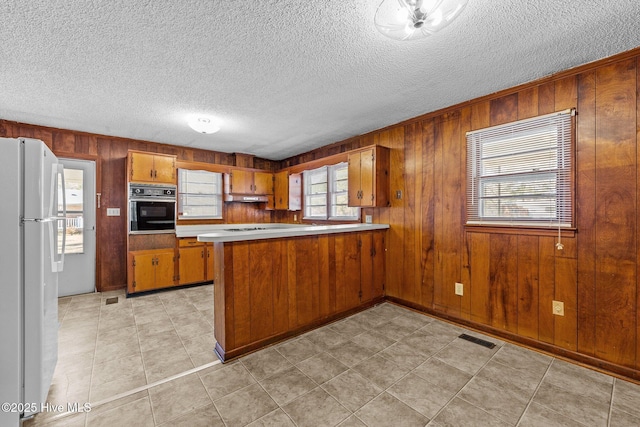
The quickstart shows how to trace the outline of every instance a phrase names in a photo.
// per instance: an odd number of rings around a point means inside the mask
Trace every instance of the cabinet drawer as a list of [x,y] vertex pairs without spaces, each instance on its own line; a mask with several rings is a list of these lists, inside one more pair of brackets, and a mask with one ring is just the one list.
[[189,247],[200,246],[204,246],[204,242],[199,242],[196,237],[192,237],[194,238],[182,238],[178,239],[179,243],[178,244],[179,247]]

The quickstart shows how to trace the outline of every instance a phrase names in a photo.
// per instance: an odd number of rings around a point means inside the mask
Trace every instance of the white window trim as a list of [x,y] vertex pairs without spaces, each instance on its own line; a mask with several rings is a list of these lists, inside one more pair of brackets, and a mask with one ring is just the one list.
[[[358,211],[355,216],[337,216],[331,215],[334,207],[333,200],[333,196],[339,192],[334,192],[335,174],[337,170],[348,166],[348,162],[342,162],[337,164],[324,166],[316,169],[308,170],[303,171],[304,193],[303,219],[310,220],[335,221],[357,221],[360,217],[360,208],[354,208]],[[309,196],[310,180],[311,176],[322,174],[326,177],[327,192],[325,193],[325,201],[326,215],[309,215],[307,200]]]
[[223,204],[222,195],[223,191],[222,178],[222,174],[218,172],[205,171],[185,169],[178,169],[179,180],[183,175],[188,175],[192,173],[204,173],[213,174],[215,178],[215,185],[218,191],[207,193],[199,193],[181,192],[180,180],[178,183],[178,200],[177,200],[179,207],[182,207],[182,196],[203,197],[209,197],[213,199],[211,205],[217,209],[217,215],[184,215],[178,208],[178,219],[183,220],[219,219],[223,219]]

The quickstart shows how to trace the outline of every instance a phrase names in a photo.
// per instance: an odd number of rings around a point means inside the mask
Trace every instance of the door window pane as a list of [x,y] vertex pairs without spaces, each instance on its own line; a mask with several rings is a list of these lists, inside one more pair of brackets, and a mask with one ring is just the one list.
[[[66,207],[66,245],[65,254],[84,253],[84,190],[83,186],[84,174],[84,170],[64,168]],[[63,212],[63,199],[60,193],[58,196],[58,208],[59,212]],[[60,248],[62,243],[60,242]]]

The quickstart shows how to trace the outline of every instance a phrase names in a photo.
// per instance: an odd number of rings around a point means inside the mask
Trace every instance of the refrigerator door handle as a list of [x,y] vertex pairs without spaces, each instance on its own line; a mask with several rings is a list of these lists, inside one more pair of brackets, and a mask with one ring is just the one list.
[[[60,162],[52,165],[51,195],[50,200],[50,215],[56,218],[58,224],[61,220],[63,224],[62,239],[62,247],[58,255],[56,248],[57,246],[57,235],[53,237],[53,226],[50,225],[51,240],[50,241],[52,256],[52,270],[58,272],[63,271],[64,263],[64,256],[66,248],[66,233],[67,229],[66,222],[66,189],[64,177],[64,167]],[[54,196],[58,190],[59,187],[61,189],[62,199],[62,216],[60,217],[56,205],[54,208],[54,200],[58,199]],[[53,216],[53,209],[56,208],[56,214]],[[56,227],[57,232],[58,227]]]

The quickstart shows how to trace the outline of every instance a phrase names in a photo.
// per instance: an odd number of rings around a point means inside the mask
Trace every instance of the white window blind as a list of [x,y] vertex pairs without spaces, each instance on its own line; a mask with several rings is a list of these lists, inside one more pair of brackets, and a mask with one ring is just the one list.
[[343,162],[329,167],[330,185],[330,202],[331,210],[329,219],[346,220],[356,220],[360,217],[359,207],[348,207],[348,162]]
[[327,175],[327,166],[316,169],[303,172],[305,201],[304,208],[304,219],[327,219],[328,212],[327,205],[328,184]]
[[222,219],[222,174],[213,172],[196,170],[178,169],[178,218],[183,219]]
[[478,130],[467,133],[467,224],[563,227],[571,227],[573,219],[572,192],[572,161],[573,109]]

